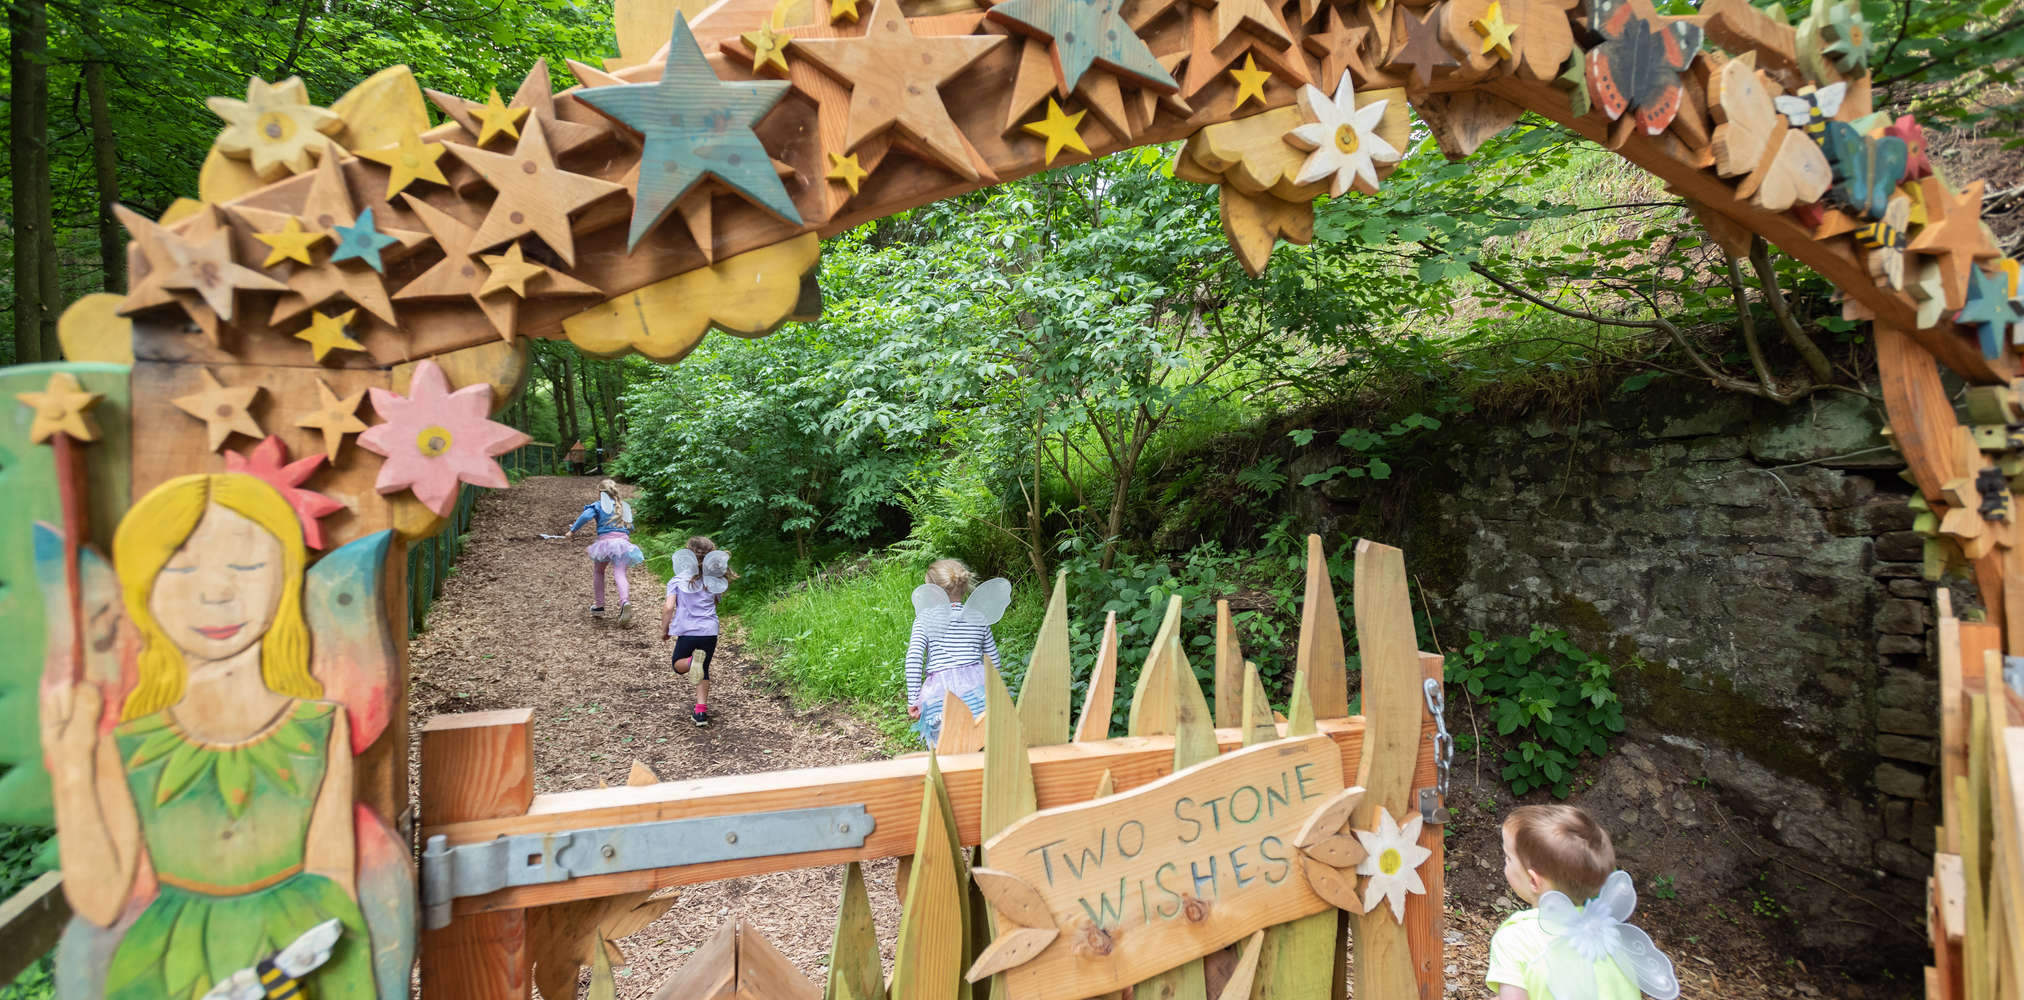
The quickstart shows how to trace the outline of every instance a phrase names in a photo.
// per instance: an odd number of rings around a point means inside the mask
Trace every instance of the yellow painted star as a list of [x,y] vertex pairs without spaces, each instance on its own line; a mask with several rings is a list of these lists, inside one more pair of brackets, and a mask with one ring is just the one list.
[[359,310],[351,309],[335,316],[330,316],[312,310],[310,326],[296,333],[295,337],[310,344],[316,361],[321,362],[331,350],[365,351],[364,346],[347,333],[347,328]]
[[415,180],[423,180],[442,185],[449,184],[437,162],[447,149],[442,143],[424,143],[417,131],[410,130],[403,134],[397,145],[375,150],[356,151],[360,157],[380,163],[390,169],[385,197],[390,200]]
[[1042,120],[1022,124],[1022,130],[1046,140],[1044,162],[1049,166],[1064,147],[1087,156],[1091,151],[1078,132],[1079,123],[1087,112],[1080,110],[1071,115],[1064,113],[1054,98],[1049,97],[1046,116]]
[[1484,54],[1495,52],[1502,60],[1515,57],[1511,42],[1518,27],[1506,21],[1501,10],[1501,2],[1494,0],[1487,8],[1482,18],[1472,21],[1472,26],[1483,39],[1480,52]]
[[785,56],[785,47],[793,38],[769,25],[762,25],[759,29],[741,34],[741,38],[753,51],[752,71],[759,74],[765,66],[773,66],[783,75],[789,71]]
[[99,430],[88,411],[104,398],[102,394],[84,391],[72,373],[58,371],[52,374],[41,392],[24,392],[16,394],[17,401],[35,410],[30,436],[32,443],[43,443],[59,432],[76,441],[86,442],[99,440]]
[[539,264],[525,260],[519,242],[511,243],[504,254],[481,256],[490,273],[477,294],[481,297],[492,294],[503,289],[511,289],[515,295],[523,299],[527,296],[526,282],[530,279],[544,274],[547,269]]
[[1270,76],[1269,71],[1258,69],[1253,54],[1247,53],[1243,68],[1230,70],[1229,75],[1237,82],[1237,91],[1233,110],[1241,109],[1248,100],[1256,99],[1261,105],[1265,103],[1264,87]]
[[477,144],[481,147],[488,144],[496,136],[502,134],[517,140],[520,134],[518,126],[531,109],[527,107],[511,108],[506,105],[495,86],[490,92],[485,106],[471,106],[469,113],[481,123],[481,129]]
[[326,231],[304,231],[298,218],[289,217],[281,231],[270,233],[255,233],[255,238],[268,245],[271,249],[261,266],[272,267],[284,260],[293,260],[305,265],[314,264],[308,250],[330,236]]
[[1909,199],[1911,210],[1908,216],[1908,226],[1915,228],[1923,227],[1929,220],[1926,208],[1924,186],[1916,182],[1907,182],[1897,190]]
[[840,181],[846,184],[854,195],[858,193],[861,181],[869,174],[861,165],[857,154],[841,155],[833,152],[827,153],[829,168],[825,175],[827,179]]
[[831,0],[830,7],[830,18],[832,22],[846,21],[855,22],[861,17],[857,6],[858,0]]

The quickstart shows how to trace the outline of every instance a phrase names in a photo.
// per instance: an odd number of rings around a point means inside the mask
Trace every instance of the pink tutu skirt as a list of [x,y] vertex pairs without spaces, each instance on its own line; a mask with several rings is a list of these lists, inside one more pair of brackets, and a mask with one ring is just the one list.
[[587,554],[594,563],[612,563],[624,569],[645,562],[643,553],[626,535],[614,533],[600,536],[586,548]]

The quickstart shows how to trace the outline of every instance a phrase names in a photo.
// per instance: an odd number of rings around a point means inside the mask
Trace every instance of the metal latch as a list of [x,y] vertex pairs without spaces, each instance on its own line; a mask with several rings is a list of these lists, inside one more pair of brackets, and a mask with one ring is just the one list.
[[576,878],[769,856],[861,847],[875,827],[875,820],[862,804],[647,822],[582,830],[508,836],[488,842],[449,846],[445,835],[431,836],[422,855],[421,884],[426,927],[436,930],[449,924],[453,899],[487,894],[511,887],[561,882]]
[[1451,819],[1451,813],[1442,802],[1448,791],[1449,777],[1453,754],[1453,740],[1446,727],[1444,712],[1444,692],[1442,680],[1427,677],[1423,684],[1426,707],[1436,724],[1436,730],[1432,737],[1435,749],[1436,783],[1434,787],[1419,789],[1419,809],[1424,822],[1433,825],[1443,825]]

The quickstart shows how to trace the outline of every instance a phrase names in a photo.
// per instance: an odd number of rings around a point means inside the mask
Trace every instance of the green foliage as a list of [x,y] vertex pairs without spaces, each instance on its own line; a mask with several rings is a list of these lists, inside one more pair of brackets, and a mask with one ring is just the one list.
[[[0,825],[0,902],[10,898],[36,877],[54,865],[47,848],[51,841],[51,831],[45,828]],[[53,995],[52,961],[46,956],[20,974],[11,985],[0,984],[0,1000],[42,1000]]]
[[1677,898],[1677,893],[1674,877],[1669,875],[1657,875],[1651,881],[1649,887],[1651,893],[1655,898],[1669,900]]
[[1612,667],[1575,646],[1564,632],[1536,624],[1528,634],[1489,638],[1473,630],[1461,655],[1448,659],[1447,680],[1483,703],[1499,735],[1519,738],[1516,746],[1505,752],[1502,775],[1516,794],[1544,787],[1561,799],[1570,793],[1576,761],[1584,754],[1598,758],[1607,752],[1609,734],[1624,731],[1622,705],[1611,685]]

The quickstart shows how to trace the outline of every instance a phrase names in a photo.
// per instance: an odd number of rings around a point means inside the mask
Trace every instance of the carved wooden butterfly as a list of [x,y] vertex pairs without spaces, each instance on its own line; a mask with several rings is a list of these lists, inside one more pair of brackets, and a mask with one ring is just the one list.
[[1700,50],[1704,32],[1700,26],[1684,20],[1661,18],[1653,11],[1648,0],[1592,0],[1590,22],[1606,40],[1586,55],[1586,76],[1594,103],[1614,121],[1633,110],[1636,123],[1652,136],[1665,132],[1678,112],[1683,95],[1682,75]]
[[1827,122],[1826,152],[1835,169],[1837,183],[1830,193],[1830,199],[1867,219],[1884,218],[1895,188],[1904,178],[1909,152],[1903,139],[1893,136],[1867,137],[1846,121]]
[[1794,94],[1780,95],[1774,99],[1775,108],[1787,118],[1793,127],[1805,129],[1816,143],[1825,144],[1825,124],[1836,117],[1846,96],[1847,82],[1838,82],[1825,87],[1816,88],[1811,85],[1802,88]]

